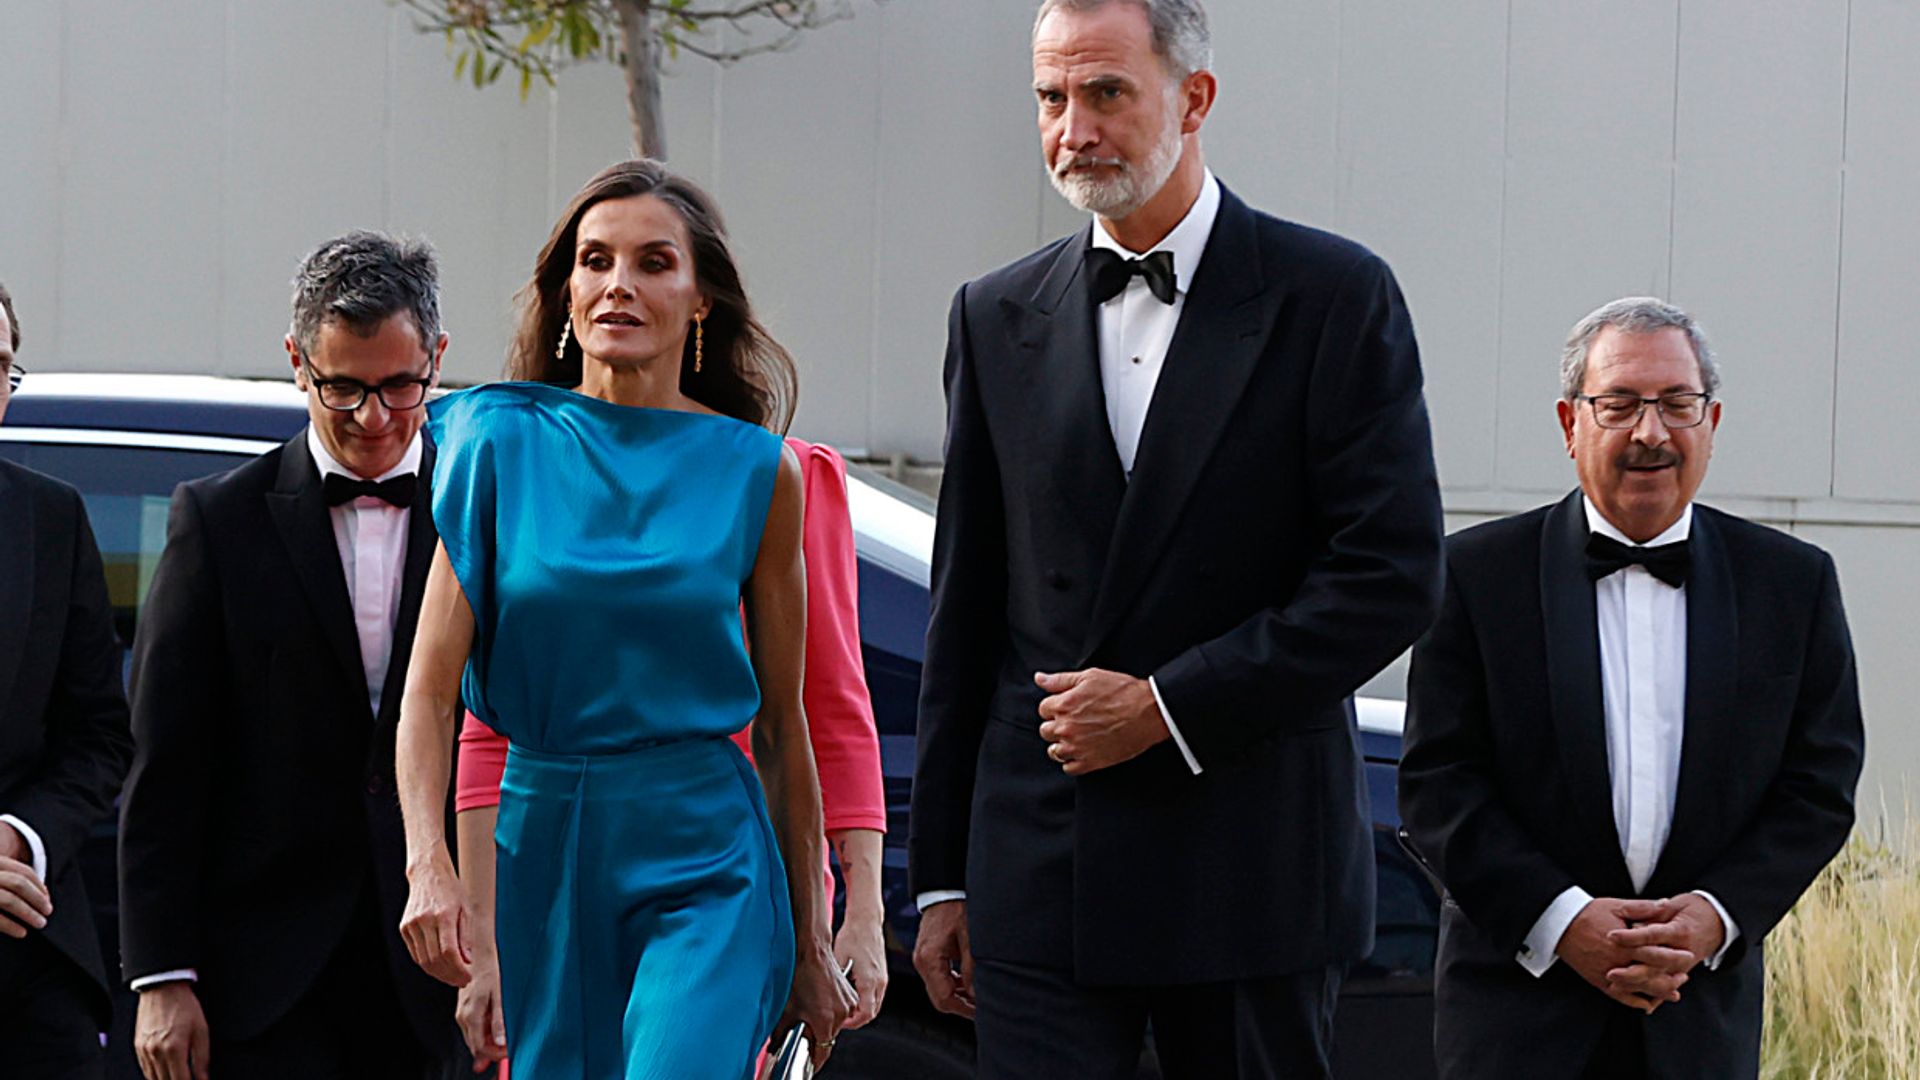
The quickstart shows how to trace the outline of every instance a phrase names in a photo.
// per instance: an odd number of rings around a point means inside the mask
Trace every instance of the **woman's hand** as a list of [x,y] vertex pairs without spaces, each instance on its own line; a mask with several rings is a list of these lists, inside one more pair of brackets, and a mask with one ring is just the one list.
[[465,939],[464,892],[444,848],[440,847],[431,855],[408,869],[409,893],[399,930],[414,962],[435,979],[457,987],[467,985],[471,978],[471,951]]
[[873,1020],[879,1013],[888,984],[888,971],[881,920],[877,911],[862,916],[850,911],[834,941],[834,956],[840,970],[850,969],[852,983],[857,995],[857,1004],[843,1025],[847,1029],[860,1028]]
[[472,1056],[474,1072],[479,1073],[508,1056],[501,993],[501,980],[497,954],[492,944],[492,934],[476,934],[472,950],[471,979],[459,992],[456,1003],[456,1019]]
[[796,969],[786,1009],[775,1031],[783,1032],[797,1022],[804,1023],[813,1046],[813,1062],[816,1069],[823,1065],[831,1053],[838,1034],[857,1004],[857,995],[828,950],[824,948],[802,949]]

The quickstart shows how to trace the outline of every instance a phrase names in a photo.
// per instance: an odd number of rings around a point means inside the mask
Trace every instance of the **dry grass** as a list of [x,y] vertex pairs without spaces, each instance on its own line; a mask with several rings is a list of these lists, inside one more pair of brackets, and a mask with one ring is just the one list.
[[1766,1017],[1762,1051],[1762,1077],[1772,1080],[1920,1080],[1920,815],[1910,808],[1905,829],[1890,838],[1882,828],[1877,839],[1859,831],[1768,939]]

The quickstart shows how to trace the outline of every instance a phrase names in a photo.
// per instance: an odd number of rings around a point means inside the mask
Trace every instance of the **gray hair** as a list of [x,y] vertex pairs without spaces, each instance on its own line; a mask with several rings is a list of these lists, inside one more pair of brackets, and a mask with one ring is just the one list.
[[[1213,56],[1207,18],[1199,0],[1122,0],[1144,9],[1149,19],[1154,51],[1168,71],[1178,80],[1195,72],[1212,68]],[[1046,16],[1057,10],[1088,11],[1104,6],[1113,0],[1042,0],[1034,25],[1035,34]]]
[[10,329],[10,347],[17,351],[20,345],[21,335],[20,327],[11,296],[4,284],[0,284],[0,309],[3,309]]
[[1641,296],[1617,299],[1587,314],[1570,331],[1563,350],[1560,365],[1563,398],[1570,402],[1577,399],[1583,388],[1591,345],[1604,329],[1611,327],[1624,333],[1645,334],[1671,328],[1681,330],[1686,334],[1696,359],[1703,389],[1710,394],[1717,392],[1720,382],[1717,361],[1702,328],[1687,312],[1658,298]]
[[369,230],[357,230],[325,243],[302,260],[293,282],[293,315],[291,333],[303,357],[310,357],[323,323],[337,319],[359,336],[371,336],[389,317],[402,312],[411,313],[426,351],[431,352],[441,333],[436,256],[431,246],[423,240],[393,237]]

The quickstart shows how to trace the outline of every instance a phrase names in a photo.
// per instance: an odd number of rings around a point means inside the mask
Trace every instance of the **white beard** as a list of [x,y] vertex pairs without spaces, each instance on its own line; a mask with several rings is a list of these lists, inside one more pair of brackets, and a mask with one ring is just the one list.
[[[1049,170],[1050,179],[1058,192],[1078,209],[1112,220],[1124,219],[1142,207],[1165,185],[1181,158],[1182,138],[1177,123],[1169,122],[1162,137],[1138,166],[1117,158],[1073,155]],[[1102,179],[1091,173],[1073,172],[1074,165],[1117,166],[1118,174]]]

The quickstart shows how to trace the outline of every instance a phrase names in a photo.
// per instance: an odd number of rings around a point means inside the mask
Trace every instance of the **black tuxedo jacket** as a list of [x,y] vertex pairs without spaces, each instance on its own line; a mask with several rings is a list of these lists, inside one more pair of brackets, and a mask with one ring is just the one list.
[[[101,560],[80,495],[69,485],[0,459],[0,812],[16,815],[38,833],[47,851],[47,884],[55,909],[42,933],[50,944],[83,968],[99,988],[92,1002],[103,1031],[109,1024],[111,1005],[99,944],[77,857],[91,826],[109,812],[124,777],[131,748],[121,670],[122,651],[114,631]],[[21,944],[0,938],[0,984],[4,984]]]
[[371,710],[346,582],[319,476],[303,432],[284,445],[231,472],[181,485],[174,494],[166,541],[136,636],[131,684],[136,752],[122,807],[120,861],[123,961],[128,980],[178,968],[197,968],[199,995],[217,1039],[244,1039],[263,1030],[298,1001],[342,942],[357,904],[371,890],[396,989],[426,1047],[445,1046],[454,994],[411,963],[397,930],[406,895],[402,823],[394,785],[395,730],[420,599],[436,539],[426,487],[434,455],[423,455],[420,494],[411,514],[399,610],[380,716]]
[[[1083,231],[961,288],[952,306],[945,374],[949,419],[934,557],[933,602],[922,683],[909,849],[914,890],[967,889],[974,954],[1070,971],[1085,983],[1162,984],[1259,977],[1360,958],[1371,949],[1374,890],[1368,807],[1349,696],[1424,630],[1439,599],[1440,514],[1416,344],[1404,302],[1385,263],[1353,242],[1257,213],[1226,191],[1155,390],[1130,478],[1122,473],[1105,412]],[[1205,772],[1195,777],[1169,742],[1119,766],[1072,780],[1045,754],[1032,675],[1091,667],[1155,677],[1170,712]]]
[[1558,963],[1537,981],[1513,959],[1528,931],[1557,895],[1577,883],[1595,896],[1671,896],[1699,888],[1720,900],[1741,932],[1718,971],[1697,967],[1681,998],[1644,1021],[1652,1077],[1732,1077],[1757,1073],[1763,975],[1761,942],[1846,839],[1864,746],[1853,657],[1833,563],[1824,552],[1786,534],[1699,506],[1691,527],[1692,572],[1687,584],[1687,678],[1681,762],[1670,836],[1644,892],[1633,890],[1613,818],[1594,589],[1583,562],[1588,529],[1579,491],[1558,504],[1464,531],[1448,540],[1448,587],[1440,618],[1414,652],[1400,790],[1401,811],[1418,847],[1445,884],[1436,990],[1437,1051],[1444,1076],[1527,1077],[1579,1074],[1617,1005]]

